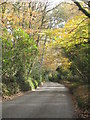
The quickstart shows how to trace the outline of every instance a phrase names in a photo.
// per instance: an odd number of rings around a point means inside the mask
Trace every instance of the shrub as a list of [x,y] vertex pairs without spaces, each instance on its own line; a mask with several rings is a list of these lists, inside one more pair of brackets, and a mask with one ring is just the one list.
[[31,88],[31,90],[35,89],[35,85],[32,79],[30,77],[28,80],[29,85]]
[[35,80],[34,80],[36,88],[38,87],[38,82]]

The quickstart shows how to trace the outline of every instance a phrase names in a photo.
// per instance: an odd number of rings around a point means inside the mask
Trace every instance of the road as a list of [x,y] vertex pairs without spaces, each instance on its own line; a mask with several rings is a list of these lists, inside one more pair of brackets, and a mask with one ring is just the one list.
[[5,118],[74,118],[75,116],[74,109],[71,97],[68,90],[65,86],[58,83],[49,82],[45,82],[43,86],[39,88],[32,92],[26,94],[20,97],[18,97],[14,99],[9,101],[3,102],[2,107],[2,117]]

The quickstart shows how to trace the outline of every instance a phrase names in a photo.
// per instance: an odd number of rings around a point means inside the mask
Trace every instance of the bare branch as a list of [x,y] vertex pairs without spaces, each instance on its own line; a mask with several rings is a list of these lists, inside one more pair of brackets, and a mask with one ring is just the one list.
[[78,28],[79,25],[84,22],[87,18],[84,19],[74,28],[70,31],[69,30],[69,34]]
[[48,10],[47,12],[46,10],[46,14],[51,11],[57,8],[61,3],[60,3],[54,7],[53,8]]
[[90,17],[90,13],[85,10],[80,4],[80,3],[75,0],[72,0],[78,7],[80,11],[82,11],[89,19]]

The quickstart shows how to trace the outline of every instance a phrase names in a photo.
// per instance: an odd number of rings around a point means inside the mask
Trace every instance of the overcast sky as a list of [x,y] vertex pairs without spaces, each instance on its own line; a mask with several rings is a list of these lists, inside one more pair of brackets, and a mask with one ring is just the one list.
[[27,1],[49,1],[55,3],[59,3],[65,1],[67,2],[72,0],[0,0],[0,1],[4,2],[5,1],[10,1],[8,2],[12,1],[11,2],[21,1],[19,2],[24,1],[24,2]]
[[53,5],[51,6],[55,6],[61,2],[67,2],[71,3],[73,1],[71,0],[47,0]]
[[[71,3],[73,1],[71,0],[0,0],[0,1],[4,2],[5,1],[12,2],[21,1],[19,2],[24,1],[22,2],[31,1],[44,1],[42,2],[48,1],[52,3],[54,5],[56,5],[61,2],[67,2]],[[90,1],[90,0],[81,0],[83,1]],[[80,0],[76,0],[79,1],[80,1]]]
[[71,0],[47,0],[53,3],[57,4],[61,2],[71,2]]

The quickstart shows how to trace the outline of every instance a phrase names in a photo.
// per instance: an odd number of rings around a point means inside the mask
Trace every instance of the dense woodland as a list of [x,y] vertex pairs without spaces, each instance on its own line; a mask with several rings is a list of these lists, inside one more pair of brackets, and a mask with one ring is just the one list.
[[89,86],[88,82],[90,77],[90,66],[89,62],[90,56],[89,54],[90,50],[90,19],[89,21],[90,15],[89,11],[90,7],[89,2],[85,2],[77,3],[79,2],[65,3],[61,3],[55,7],[51,8],[49,7],[50,3],[48,2],[38,2],[32,1],[34,2],[17,2],[13,3],[7,2],[0,3],[0,40],[1,38],[0,44],[2,44],[2,82],[1,86],[2,86],[3,97],[12,95],[20,92],[21,91],[25,91],[32,90],[36,88],[44,82],[46,81],[50,81],[62,83],[69,87],[72,93],[75,97],[81,110],[85,112],[89,111],[88,100]]

